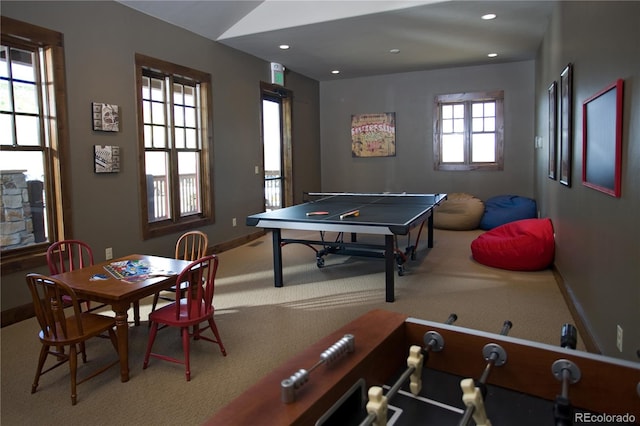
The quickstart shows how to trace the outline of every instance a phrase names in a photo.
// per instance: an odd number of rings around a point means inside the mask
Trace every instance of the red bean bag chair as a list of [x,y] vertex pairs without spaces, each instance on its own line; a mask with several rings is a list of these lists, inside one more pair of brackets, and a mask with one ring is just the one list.
[[472,257],[478,262],[488,266],[509,270],[530,271],[547,269],[553,261],[555,248],[552,222],[547,217],[543,219],[527,219],[511,222],[497,227],[477,237],[471,244]]

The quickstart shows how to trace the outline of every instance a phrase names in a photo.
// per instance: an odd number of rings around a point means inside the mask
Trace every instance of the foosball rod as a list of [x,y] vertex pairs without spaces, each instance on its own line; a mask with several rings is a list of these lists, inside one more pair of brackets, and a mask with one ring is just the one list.
[[[569,426],[573,424],[573,408],[568,397],[568,393],[569,385],[576,383],[581,379],[581,372],[578,366],[574,362],[564,359],[559,359],[554,362],[552,366],[552,372],[556,378],[561,382],[561,394],[557,396],[554,405],[554,416],[556,426]],[[561,331],[561,347],[566,348],[575,349],[577,345],[577,330],[572,324],[563,324]]]
[[[428,358],[429,351],[438,352],[444,349],[444,340],[442,336],[439,332],[435,331],[429,331],[424,334],[423,339],[425,346],[422,351],[423,355]],[[450,325],[454,323],[458,318],[455,313],[451,313],[445,323],[446,325]]]
[[387,417],[388,403],[396,394],[407,379],[411,379],[410,387],[411,393],[417,396],[421,389],[421,382],[422,366],[424,359],[421,346],[416,345],[411,345],[409,352],[409,356],[407,359],[407,368],[395,382],[386,394],[383,393],[382,387],[378,386],[371,386],[368,392],[369,402],[366,404],[367,416],[360,424],[360,426],[368,426],[375,423],[378,426],[386,426],[387,422]]
[[309,376],[311,372],[321,365],[332,363],[346,354],[354,351],[355,345],[355,337],[350,334],[345,334],[342,338],[320,354],[320,359],[312,367],[307,370],[303,369],[299,370],[290,377],[281,381],[281,401],[288,404],[295,401],[295,391],[302,386],[309,380]]
[[[393,398],[406,380],[419,369],[421,374],[421,367],[423,364],[423,359],[420,353],[424,354],[425,350],[427,351],[437,344],[436,339],[431,339],[425,348],[421,348],[419,353],[414,345],[410,349],[410,355],[407,361],[408,367],[389,390],[386,395],[387,399]],[[450,325],[457,320],[457,315],[453,313],[449,315],[449,316],[445,323],[445,324]],[[439,350],[441,350],[444,345],[442,342]],[[425,334],[425,340],[428,338]],[[419,393],[419,389],[416,393],[415,394]]]
[[[506,353],[503,348],[496,344],[487,344],[483,350],[483,354],[488,351],[488,357],[485,353],[485,359],[488,361],[480,378],[476,383],[476,387],[481,387],[484,391],[486,382],[493,366],[498,362],[500,363],[496,365],[503,365],[506,361]],[[467,405],[459,426],[466,426],[470,421],[476,408],[476,405]],[[503,324],[500,334],[503,335],[507,335],[512,327],[512,322],[507,320]]]
[[[372,387],[370,390],[370,402],[375,406],[364,420],[360,424],[360,426],[367,426],[377,421],[380,426],[386,424],[386,417],[382,419],[378,417],[386,416],[386,409],[389,400],[393,398],[407,379],[411,378],[410,389],[414,395],[418,395],[421,388],[421,382],[420,377],[422,373],[422,367],[425,361],[425,356],[428,355],[429,350],[439,351],[443,349],[444,345],[444,341],[441,335],[435,331],[426,332],[423,338],[426,346],[422,348],[416,345],[410,346],[409,356],[407,360],[407,368],[391,387],[387,393],[383,395],[380,387]],[[451,313],[445,323],[449,325],[453,324],[458,318],[455,313]]]

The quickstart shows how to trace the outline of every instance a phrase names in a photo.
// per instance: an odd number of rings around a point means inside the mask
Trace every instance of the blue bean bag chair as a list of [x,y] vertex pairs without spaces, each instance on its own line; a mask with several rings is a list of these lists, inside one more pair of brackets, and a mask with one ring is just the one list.
[[549,218],[543,219],[525,219],[504,224],[482,234],[472,241],[471,248],[473,258],[478,262],[485,265],[497,268],[520,271],[532,271],[545,269],[549,267],[553,261],[555,252],[554,236],[552,223]]
[[535,200],[525,197],[514,195],[501,195],[486,200],[484,204],[485,209],[479,227],[483,230],[490,230],[498,226],[514,221],[533,218],[537,218],[537,206]]

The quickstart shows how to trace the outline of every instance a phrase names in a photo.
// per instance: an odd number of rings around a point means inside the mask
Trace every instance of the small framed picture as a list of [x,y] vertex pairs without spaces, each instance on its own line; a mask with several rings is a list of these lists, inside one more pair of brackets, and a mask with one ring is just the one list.
[[118,173],[120,170],[120,150],[119,146],[108,146],[94,145],[94,169],[95,173]]
[[118,105],[93,102],[92,105],[92,116],[93,130],[97,131],[114,132],[119,132],[119,109]]

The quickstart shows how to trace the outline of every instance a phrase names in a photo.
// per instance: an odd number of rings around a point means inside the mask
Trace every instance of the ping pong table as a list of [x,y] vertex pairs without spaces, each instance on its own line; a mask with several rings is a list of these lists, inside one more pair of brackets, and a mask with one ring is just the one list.
[[[404,273],[404,264],[408,256],[414,260],[421,233],[426,222],[428,231],[427,243],[429,248],[433,247],[433,210],[448,196],[445,194],[375,193],[307,193],[313,199],[302,204],[248,216],[245,224],[267,229],[272,232],[275,287],[283,287],[282,256],[282,246],[293,243],[305,244],[316,251],[317,266],[321,268],[324,264],[323,257],[329,254],[336,254],[354,256],[381,257],[385,258],[385,297],[387,302],[394,302],[394,272],[397,264],[399,276]],[[320,231],[320,240],[295,239],[282,237],[281,229]],[[357,233],[365,234],[384,235],[384,244],[357,242]],[[397,239],[398,235],[407,236],[408,245],[404,251],[397,248]],[[411,245],[410,230],[420,226],[414,245]],[[336,232],[338,236],[334,241],[325,239],[325,232]],[[350,241],[345,241],[344,233],[351,234]]]

